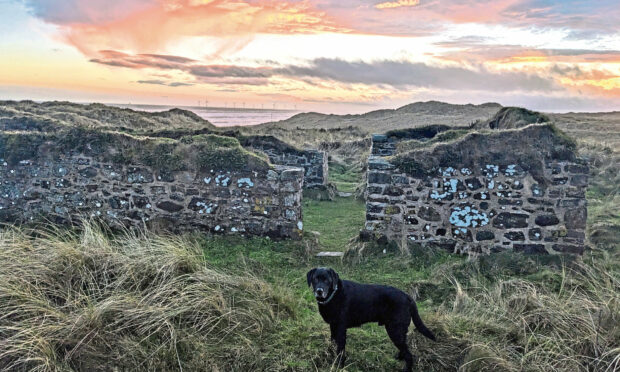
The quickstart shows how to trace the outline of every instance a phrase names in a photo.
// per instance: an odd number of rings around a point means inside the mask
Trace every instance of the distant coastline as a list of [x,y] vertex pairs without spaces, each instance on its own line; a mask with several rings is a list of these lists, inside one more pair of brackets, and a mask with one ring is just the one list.
[[212,107],[160,105],[144,104],[108,104],[108,105],[121,108],[127,108],[137,110],[150,112],[161,111],[166,111],[173,108],[179,108],[191,111],[210,122],[214,125],[220,127],[237,126],[247,126],[256,125],[264,123],[285,120],[301,112],[294,110],[270,109],[248,108]]

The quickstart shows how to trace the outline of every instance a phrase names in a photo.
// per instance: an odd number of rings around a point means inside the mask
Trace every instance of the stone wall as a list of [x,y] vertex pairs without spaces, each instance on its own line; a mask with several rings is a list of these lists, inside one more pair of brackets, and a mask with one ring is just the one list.
[[265,153],[273,164],[285,165],[303,168],[305,173],[304,180],[304,188],[310,188],[327,185],[328,179],[328,154],[324,151],[308,149],[302,150],[296,148],[272,136],[248,136],[240,139],[241,144]]
[[[276,238],[300,238],[303,230],[301,200],[304,171],[300,168],[267,165],[252,166],[240,157],[228,169],[221,165],[235,157],[233,151],[245,151],[233,147],[222,150],[223,162],[209,164],[218,161],[213,152],[199,152],[200,148],[189,147],[188,153],[202,155],[206,162],[195,169],[164,169],[143,164],[111,162],[104,159],[102,154],[111,152],[111,148],[99,146],[99,150],[82,152],[49,150],[51,141],[41,141],[37,150],[20,159],[8,160],[7,155],[13,155],[17,152],[0,149],[0,222],[21,223],[37,222],[43,219],[54,222],[67,223],[86,217],[100,218],[114,225],[141,227],[147,225],[162,227],[176,231],[204,231],[220,234],[264,235]],[[8,140],[0,134],[0,147],[15,142],[15,137]],[[122,150],[127,152],[145,141],[141,140]],[[174,141],[163,142],[166,146],[177,146]],[[248,155],[248,159],[258,162],[262,159]],[[94,141],[83,148],[95,149]],[[167,147],[165,155],[176,155]],[[208,143],[206,148],[213,149],[213,143]]]
[[[474,255],[509,250],[530,254],[567,253],[582,254],[584,247],[586,218],[587,214],[585,192],[588,182],[588,167],[575,156],[573,144],[550,125],[532,125],[519,130],[467,134],[451,142],[426,145],[422,142],[400,146],[402,139],[383,135],[373,135],[367,175],[367,213],[364,236],[384,237],[399,244],[416,243],[439,246],[453,252]],[[399,153],[399,147],[415,149],[404,153]]]

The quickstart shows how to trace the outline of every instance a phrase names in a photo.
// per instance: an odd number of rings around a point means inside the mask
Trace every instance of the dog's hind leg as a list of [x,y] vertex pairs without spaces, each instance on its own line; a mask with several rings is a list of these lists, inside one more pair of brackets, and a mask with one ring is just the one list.
[[399,351],[397,358],[400,359],[404,359],[405,363],[404,372],[410,372],[412,369],[413,361],[413,357],[407,345],[407,336],[408,324],[393,324],[386,324],[386,330],[390,338]]

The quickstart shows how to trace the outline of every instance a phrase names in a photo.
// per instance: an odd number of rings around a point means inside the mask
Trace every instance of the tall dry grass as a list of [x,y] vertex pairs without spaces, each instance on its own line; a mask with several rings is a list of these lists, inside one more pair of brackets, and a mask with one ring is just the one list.
[[432,344],[425,342],[418,336],[411,338],[412,348],[419,350],[421,370],[498,371],[601,371],[609,372],[620,370],[620,279],[617,265],[609,265],[599,259],[586,263],[579,261],[563,265],[558,271],[544,270],[528,277],[521,277],[497,275],[491,278],[474,274],[469,280],[456,279],[455,268],[439,270],[444,282],[450,282],[455,292],[433,313],[428,315],[429,328],[438,330],[438,343]]
[[14,228],[0,232],[0,370],[58,371],[75,370],[217,370],[221,365],[231,369],[243,369],[261,361],[254,340],[290,312],[286,298],[277,293],[270,285],[252,276],[233,276],[212,269],[204,259],[200,247],[191,239],[180,237],[165,237],[127,232],[112,237],[98,225],[86,222],[78,233],[51,229],[34,237],[26,231]]

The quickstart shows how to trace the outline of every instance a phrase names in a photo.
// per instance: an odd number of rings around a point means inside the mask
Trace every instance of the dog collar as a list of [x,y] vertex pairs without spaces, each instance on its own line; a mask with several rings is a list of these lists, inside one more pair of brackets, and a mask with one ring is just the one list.
[[336,284],[332,293],[325,301],[321,301],[317,300],[317,302],[321,305],[325,305],[330,302],[333,298],[338,289],[338,285]]

